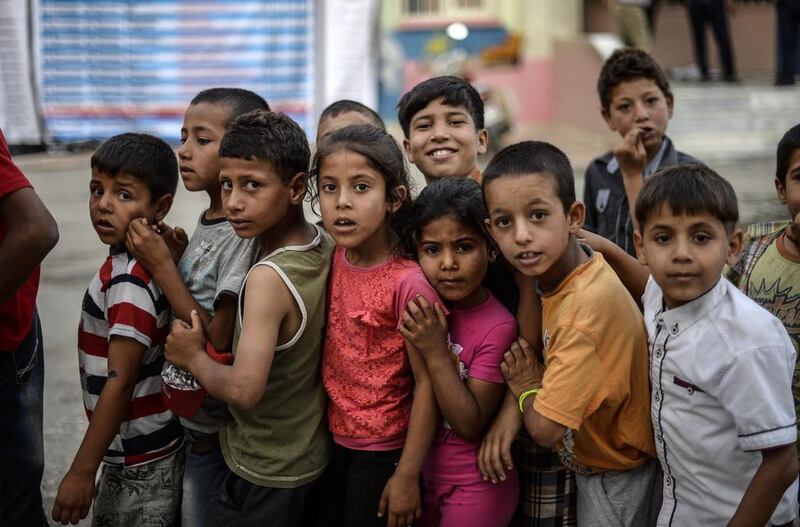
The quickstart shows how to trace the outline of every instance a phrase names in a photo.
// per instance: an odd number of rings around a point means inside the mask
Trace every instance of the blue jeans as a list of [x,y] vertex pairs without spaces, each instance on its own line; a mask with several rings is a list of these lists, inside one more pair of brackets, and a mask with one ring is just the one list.
[[31,331],[14,352],[0,352],[0,526],[47,526],[42,503],[41,486],[44,464],[43,439],[43,392],[44,370],[42,331],[38,314],[34,314]]
[[207,434],[186,428],[184,441],[185,463],[183,481],[183,494],[181,512],[182,527],[203,527],[213,525],[211,518],[214,502],[220,494],[225,478],[229,471],[220,448],[217,434]]

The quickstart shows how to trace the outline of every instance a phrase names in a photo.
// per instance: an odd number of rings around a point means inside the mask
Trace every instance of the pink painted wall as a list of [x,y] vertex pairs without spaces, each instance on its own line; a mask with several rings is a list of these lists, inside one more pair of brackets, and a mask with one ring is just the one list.
[[[552,60],[542,59],[524,59],[517,65],[506,65],[487,67],[476,65],[469,70],[479,82],[501,92],[508,103],[510,112],[515,116],[516,125],[542,124],[551,122],[555,116],[555,68]],[[431,74],[427,64],[415,61],[407,61],[404,70],[404,92],[423,80],[429,78]]]

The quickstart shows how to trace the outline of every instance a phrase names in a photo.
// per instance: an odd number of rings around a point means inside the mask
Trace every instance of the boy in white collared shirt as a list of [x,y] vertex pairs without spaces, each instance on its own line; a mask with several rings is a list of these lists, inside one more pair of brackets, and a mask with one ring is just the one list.
[[664,473],[663,500],[658,526],[715,525],[791,525],[797,514],[798,466],[794,448],[796,433],[791,381],[797,354],[781,323],[720,276],[726,262],[734,264],[742,245],[742,232],[736,229],[738,213],[735,193],[729,183],[706,167],[692,165],[667,168],[646,182],[638,198],[635,211],[639,226],[634,237],[641,261],[653,276],[644,283],[648,271],[611,243],[590,238],[636,295],[644,289],[643,302],[650,347],[651,411],[657,452]]

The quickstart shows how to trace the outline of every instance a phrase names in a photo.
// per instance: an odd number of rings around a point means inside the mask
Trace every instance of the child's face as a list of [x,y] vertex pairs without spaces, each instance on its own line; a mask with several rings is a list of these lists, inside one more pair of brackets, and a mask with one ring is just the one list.
[[316,143],[318,149],[320,141],[334,131],[351,125],[360,124],[374,124],[369,118],[360,112],[353,111],[349,111],[338,114],[334,117],[327,117],[321,120],[318,126]]
[[359,248],[366,250],[373,246],[378,247],[388,242],[388,228],[387,215],[397,209],[400,205],[387,202],[387,190],[384,176],[372,167],[365,156],[342,148],[325,157],[319,169],[319,203],[324,226],[334,239],[337,245],[350,249]]
[[486,293],[482,285],[482,281],[487,271],[490,255],[483,235],[452,216],[444,216],[434,220],[423,227],[417,251],[419,263],[426,277],[444,301],[453,307],[460,308],[474,307],[485,299]]
[[152,204],[151,194],[145,182],[133,176],[122,173],[113,177],[92,168],[90,183],[89,213],[92,224],[100,239],[105,245],[116,246],[124,244],[128,226],[133,219],[144,217],[151,224],[164,218],[169,210],[172,202],[172,196],[167,194]]
[[490,182],[485,189],[485,198],[489,216],[487,223],[490,232],[506,259],[524,276],[537,277],[546,286],[556,285],[564,275],[565,264],[562,259],[570,239],[582,226],[585,212],[582,203],[575,201],[566,214],[558,196],[555,179],[548,173],[532,173],[523,175],[504,176]]
[[609,128],[623,137],[636,128],[642,134],[642,141],[649,158],[655,155],[660,147],[673,111],[673,97],[667,97],[653,80],[645,78],[639,78],[621,83],[612,90],[611,99],[608,110],[603,110],[603,116]]
[[800,213],[800,148],[793,151],[789,162],[789,166],[785,178],[785,183],[781,183],[776,177],[775,183],[776,189],[781,202],[788,205],[789,212],[793,221],[797,222],[797,218]]
[[636,231],[634,238],[639,254],[640,261],[648,266],[653,278],[662,290],[665,304],[669,309],[678,307],[701,296],[715,286],[721,276],[725,264],[734,265],[742,245],[742,232],[737,229],[730,235],[719,218],[707,213],[692,215],[674,215],[669,205],[664,204],[650,216],[642,227],[642,232]]
[[404,140],[404,147],[409,158],[423,174],[427,181],[447,176],[467,177],[476,169],[477,156],[485,153],[488,141],[488,133],[485,129],[477,130],[474,122],[466,107],[444,105],[441,98],[430,102],[426,107],[415,114],[411,119],[408,139]]
[[218,104],[198,103],[189,106],[185,114],[181,134],[182,145],[178,151],[180,166],[180,174],[187,191],[204,191],[210,189],[216,189],[219,185],[220,163],[218,153],[220,142],[226,131],[226,123],[229,117],[230,110],[226,107]]
[[[227,219],[240,238],[253,238],[271,229],[286,217],[290,205],[299,204],[292,185],[285,184],[271,162],[260,160],[248,160],[224,157],[220,159],[220,180],[222,201]],[[299,198],[301,202],[304,190]]]

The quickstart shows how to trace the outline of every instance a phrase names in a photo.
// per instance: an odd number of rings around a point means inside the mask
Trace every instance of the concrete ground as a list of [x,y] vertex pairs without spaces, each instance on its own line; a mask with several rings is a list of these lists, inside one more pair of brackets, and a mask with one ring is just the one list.
[[[45,334],[46,363],[44,436],[46,465],[43,486],[46,511],[49,515],[59,482],[69,466],[81,440],[87,423],[82,405],[77,367],[76,334],[81,300],[85,288],[107,253],[107,248],[101,244],[89,223],[87,206],[89,154],[36,154],[16,159],[59,224],[61,236],[59,243],[44,263],[38,303]],[[754,159],[733,164],[717,163],[712,166],[732,182],[739,196],[743,222],[749,222],[767,218],[778,218],[786,216],[776,199],[773,185],[774,163],[773,159]],[[191,231],[206,202],[204,195],[190,194],[180,187],[174,206],[166,221],[173,225],[180,225]],[[577,186],[579,196],[582,191],[582,177],[578,176]]]

